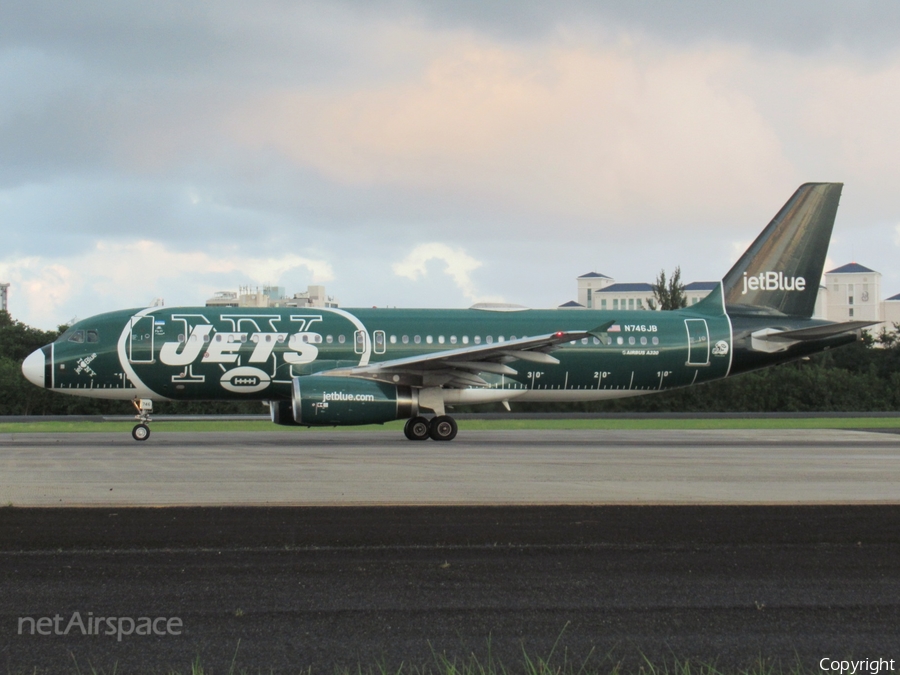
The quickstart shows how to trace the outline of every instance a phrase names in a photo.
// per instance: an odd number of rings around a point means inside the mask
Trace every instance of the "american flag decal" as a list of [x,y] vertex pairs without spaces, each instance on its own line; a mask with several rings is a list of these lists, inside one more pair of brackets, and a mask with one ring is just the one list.
[[609,327],[608,332],[621,332],[621,326],[617,324],[616,324]]

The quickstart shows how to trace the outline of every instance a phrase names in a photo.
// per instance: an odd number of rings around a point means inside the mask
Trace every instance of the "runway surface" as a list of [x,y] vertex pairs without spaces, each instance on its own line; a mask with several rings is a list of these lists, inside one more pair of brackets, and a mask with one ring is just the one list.
[[463,431],[450,443],[406,441],[399,432],[297,431],[259,433],[189,433],[156,431],[146,443],[134,443],[128,434],[0,434],[0,503],[21,506],[97,505],[430,504],[688,504],[900,503],[900,438],[897,434],[839,430],[617,431]]
[[[532,658],[547,657],[558,637],[555,665],[567,658],[608,672],[619,661],[632,671],[645,655],[659,665],[675,658],[716,663],[727,670],[750,666],[759,656],[789,668],[797,662],[812,673],[821,658],[900,658],[900,506],[647,506],[641,507],[521,506],[517,507],[365,507],[0,509],[0,661],[10,673],[74,672],[73,663],[119,673],[189,671],[188,664],[199,655],[207,671],[226,672],[236,649],[238,672],[331,673],[339,667],[433,663],[433,652],[461,661],[474,651],[483,662],[489,650],[513,671],[521,670],[523,645]],[[177,618],[179,635],[82,635],[76,626],[68,635],[42,635],[19,629],[21,618],[60,617],[63,628],[77,611],[80,617]]]

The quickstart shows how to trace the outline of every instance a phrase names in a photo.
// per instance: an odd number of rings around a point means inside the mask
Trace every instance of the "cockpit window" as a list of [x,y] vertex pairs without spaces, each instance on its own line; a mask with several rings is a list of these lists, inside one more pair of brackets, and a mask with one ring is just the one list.
[[82,330],[77,330],[72,332],[68,339],[69,342],[78,343],[85,343],[85,332]]
[[90,329],[86,331],[86,338],[88,343],[95,343],[99,342],[99,334],[97,330],[90,330]]

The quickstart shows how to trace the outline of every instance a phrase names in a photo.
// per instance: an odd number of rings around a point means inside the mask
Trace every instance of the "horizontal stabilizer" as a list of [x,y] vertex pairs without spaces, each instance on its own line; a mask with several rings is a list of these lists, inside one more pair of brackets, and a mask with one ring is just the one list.
[[765,337],[769,340],[799,342],[818,340],[861,329],[879,323],[874,321],[852,321],[842,323],[828,324],[790,331],[772,332]]
[[767,328],[751,333],[751,348],[756,351],[771,353],[783,351],[798,343],[821,340],[856,331],[879,322],[869,321],[853,321],[849,322],[826,324],[811,327],[786,331],[775,328]]

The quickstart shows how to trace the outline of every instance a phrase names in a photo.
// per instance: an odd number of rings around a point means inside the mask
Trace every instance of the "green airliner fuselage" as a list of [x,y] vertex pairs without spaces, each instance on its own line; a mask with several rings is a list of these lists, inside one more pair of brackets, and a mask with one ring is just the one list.
[[[797,349],[754,356],[744,343],[755,327],[772,326],[771,318],[738,317],[738,354],[735,358],[735,328],[727,313],[710,311],[722,299],[718,291],[704,303],[677,311],[520,310],[514,311],[398,309],[244,308],[157,308],[106,313],[78,323],[45,349],[47,370],[45,386],[67,393],[112,399],[197,400],[289,400],[293,378],[471,347],[508,344],[522,338],[559,332],[583,332],[613,322],[605,331],[562,343],[551,352],[558,363],[540,363],[511,359],[505,364],[516,373],[480,373],[489,385],[476,387],[459,396],[459,401],[522,400],[540,401],[585,400],[630,396],[705,382],[798,357]],[[418,387],[437,386],[426,373],[403,380]],[[782,330],[812,324],[784,318],[778,325]],[[803,353],[822,350],[823,345],[804,344]],[[855,334],[841,340],[829,339],[836,344],[854,340]]]
[[[697,305],[673,311],[533,310],[503,306],[455,310],[298,308],[153,308],[106,313],[79,322],[53,343],[27,357],[22,370],[34,384],[67,393],[100,398],[134,400],[140,412],[133,436],[144,441],[153,400],[268,400],[275,423],[310,425],[362,424],[408,418],[405,434],[411,439],[451,440],[457,426],[444,410],[452,405],[497,402],[594,400],[639,395],[702,383],[798,358],[854,341],[867,322],[832,323],[811,319],[842,185],[838,183],[803,184],[713,291]],[[435,413],[431,421],[421,416],[422,410]]]

